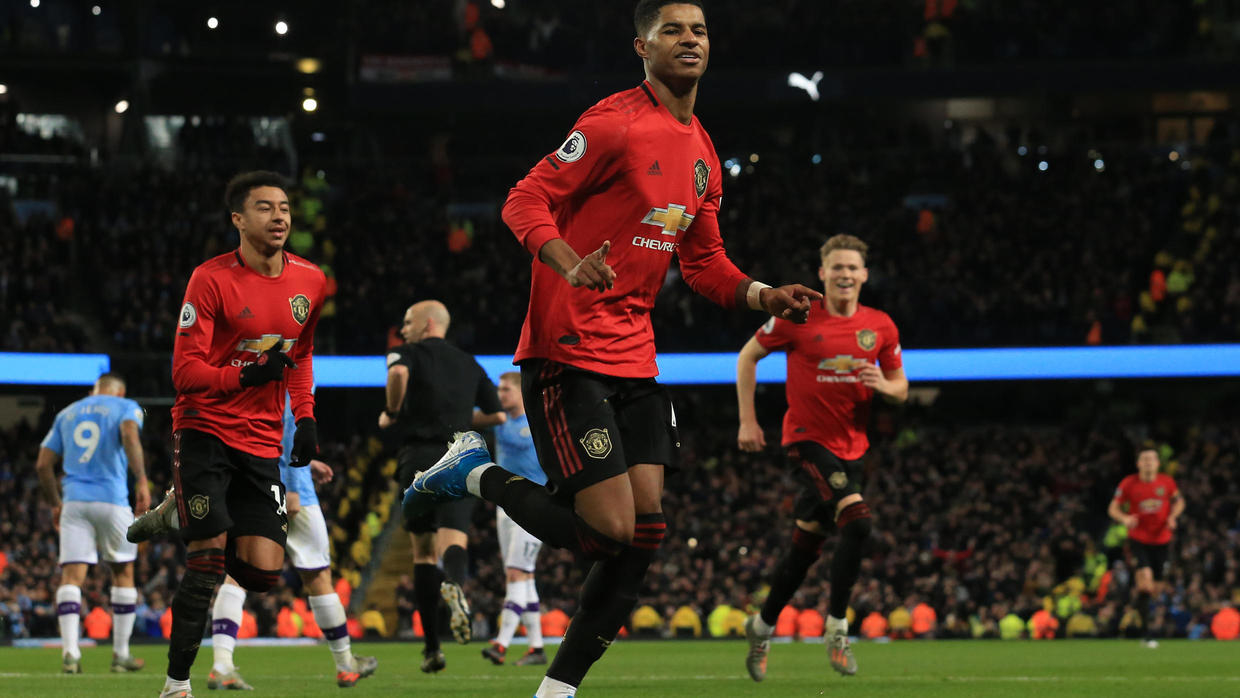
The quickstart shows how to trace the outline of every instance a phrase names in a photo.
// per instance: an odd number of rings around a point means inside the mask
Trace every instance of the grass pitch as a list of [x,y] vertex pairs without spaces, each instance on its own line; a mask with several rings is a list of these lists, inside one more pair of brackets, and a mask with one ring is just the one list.
[[[1119,698],[1193,696],[1240,696],[1240,643],[1169,641],[1156,650],[1143,649],[1136,641],[936,641],[854,645],[860,671],[856,677],[843,678],[830,671],[822,644],[774,644],[766,681],[756,685],[747,676],[743,663],[746,647],[742,641],[618,641],[589,675],[579,695],[583,698],[677,696],[729,697],[736,696],[948,697],[965,696]],[[355,653],[376,655],[380,662],[377,674],[344,693],[335,686],[333,665],[327,647],[238,647],[235,658],[245,678],[256,687],[255,696],[287,697],[330,696],[531,696],[541,679],[543,667],[494,666],[480,657],[481,643],[464,646],[444,644],[449,668],[439,675],[427,676],[419,672],[420,644],[356,643]],[[83,696],[94,698],[157,696],[163,680],[166,646],[137,645],[133,653],[148,660],[147,670],[134,674],[109,674],[110,647],[85,649],[82,675],[61,675],[58,649],[0,649],[0,695],[27,698],[46,696]],[[216,695],[205,687],[212,651],[203,648],[192,676],[196,696]],[[525,648],[517,644],[510,650],[514,660]]]

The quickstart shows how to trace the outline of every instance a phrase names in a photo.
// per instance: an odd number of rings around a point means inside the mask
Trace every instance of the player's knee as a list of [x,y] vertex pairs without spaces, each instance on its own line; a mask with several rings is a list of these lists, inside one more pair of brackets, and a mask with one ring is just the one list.
[[582,554],[585,558],[593,560],[615,557],[632,539],[633,531],[630,529],[624,539],[611,536],[606,533],[595,529],[578,516],[574,516],[576,538]]
[[188,572],[193,573],[186,575],[185,582],[193,584],[197,583],[209,588],[208,594],[215,589],[213,588],[224,580],[226,563],[224,550],[219,548],[205,548],[188,551],[186,565]]
[[821,534],[809,531],[799,527],[795,527],[792,536],[792,543],[793,549],[801,553],[811,559],[816,559],[820,556],[822,547],[825,540],[825,536]]
[[633,524],[618,517],[614,517],[598,521],[591,525],[602,536],[612,541],[618,542],[621,546],[628,545],[632,542],[634,533]]
[[836,524],[841,536],[849,537],[862,542],[870,536],[872,516],[867,504],[863,501],[858,501],[844,508],[837,517]]
[[666,518],[662,512],[645,514],[637,514],[636,519],[635,530],[630,545],[636,548],[652,551],[657,550],[662,543],[666,533]]
[[237,582],[243,588],[249,591],[261,593],[266,592],[274,587],[279,578],[280,570],[265,570],[252,565],[239,557],[232,557],[228,560],[227,571]]

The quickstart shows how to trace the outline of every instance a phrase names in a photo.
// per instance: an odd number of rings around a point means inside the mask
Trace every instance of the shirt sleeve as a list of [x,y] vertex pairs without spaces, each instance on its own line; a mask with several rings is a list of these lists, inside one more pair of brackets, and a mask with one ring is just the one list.
[[314,418],[314,398],[313,389],[314,385],[313,362],[314,334],[326,296],[326,279],[322,272],[318,270],[320,286],[317,299],[293,349],[292,359],[297,364],[297,368],[288,370],[287,387],[295,422],[305,418]]
[[228,366],[213,366],[208,361],[214,335],[214,322],[220,303],[218,289],[207,274],[200,268],[193,273],[187,286],[174,345],[172,378],[175,390],[179,393],[205,393],[213,396],[224,395],[240,391],[240,367]]
[[42,447],[47,448],[58,455],[63,456],[63,445],[60,428],[63,416],[63,412],[56,416],[52,426],[41,443]]
[[503,410],[498,398],[497,388],[491,381],[479,364],[478,369],[479,375],[475,398],[475,403],[484,414],[494,414]]
[[140,430],[143,428],[145,414],[143,409],[135,402],[131,400],[126,402],[126,413],[122,418],[121,422],[130,421],[135,422]]
[[694,291],[723,307],[730,309],[736,307],[736,290],[738,285],[748,277],[737,268],[727,256],[724,248],[718,223],[718,213],[722,197],[721,175],[717,159],[710,175],[706,197],[696,216],[677,247],[677,253],[682,276]]
[[898,330],[894,322],[887,318],[887,327],[883,334],[884,340],[878,354],[879,367],[884,371],[892,371],[902,368],[902,350],[900,344]]
[[396,366],[403,366],[412,372],[414,360],[409,345],[405,344],[397,347],[387,354],[387,367],[390,369]]
[[1118,485],[1113,497],[1113,500],[1123,504],[1126,499],[1126,485],[1128,481],[1125,477]]
[[510,191],[502,212],[503,219],[524,247],[535,257],[546,242],[561,237],[555,220],[555,213],[565,202],[591,192],[623,171],[628,135],[628,122],[622,115],[605,108],[595,107],[581,116],[560,148],[542,159]]
[[793,335],[788,331],[791,323],[771,316],[755,333],[754,337],[761,346],[770,351],[783,350],[790,348],[793,342]]

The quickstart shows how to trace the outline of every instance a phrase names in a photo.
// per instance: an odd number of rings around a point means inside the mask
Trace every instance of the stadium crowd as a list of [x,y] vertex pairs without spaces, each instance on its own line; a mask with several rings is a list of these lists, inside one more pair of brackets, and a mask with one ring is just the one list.
[[[1047,606],[1063,637],[1075,616],[1074,635],[1135,636],[1141,624],[1129,607],[1133,561],[1104,513],[1118,481],[1133,470],[1129,437],[1105,428],[1066,429],[1024,425],[978,425],[955,430],[929,414],[894,416],[888,412],[876,420],[864,494],[875,514],[875,534],[853,597],[856,630],[870,613],[880,614],[891,637],[913,637],[915,608],[924,603],[938,622],[916,635],[950,637],[999,637],[1001,620],[1013,613],[1021,621],[1021,632],[1034,636],[1035,614]],[[729,609],[752,610],[764,597],[763,580],[792,530],[793,473],[772,450],[750,455],[735,448],[735,428],[707,398],[683,392],[676,397],[682,424],[684,476],[672,480],[665,501],[670,533],[638,605],[650,607],[634,618],[634,627],[669,635],[687,627],[701,633],[738,633],[744,615],[728,614]],[[1240,430],[1225,423],[1208,423],[1175,433],[1176,449],[1164,446],[1165,470],[1175,476],[1190,506],[1176,537],[1167,593],[1159,597],[1152,627],[1158,636],[1202,636],[1219,610],[1240,606],[1240,490],[1228,475],[1235,466]],[[478,609],[497,615],[504,595],[493,532],[480,526],[471,555],[478,567],[472,595]],[[544,606],[571,609],[581,572],[569,555],[544,550],[537,577]],[[818,564],[786,613],[816,618],[816,632],[793,631],[799,636],[820,636],[829,594],[828,564]]]
[[[274,36],[266,19],[260,22],[223,4],[212,8],[219,29],[206,27],[207,14],[198,5],[149,5],[142,16],[141,32],[116,9],[93,14],[87,5],[51,2],[41,7],[17,0],[0,3],[0,50],[28,55],[64,54],[75,55],[210,56],[228,52],[260,53],[268,45],[303,52],[329,53],[349,43],[348,37],[367,37],[355,47],[370,53],[448,57],[460,63],[516,64],[568,72],[622,70],[629,67],[614,49],[631,39],[631,7],[616,3],[562,3],[551,0],[523,0],[495,6],[486,0],[418,2],[375,0],[346,4],[304,3],[279,15],[291,25],[286,35]],[[821,4],[790,0],[758,4],[732,0],[716,0],[708,4],[712,41],[718,45],[742,46],[754,34],[783,33],[785,38],[761,52],[734,52],[717,60],[720,66],[876,67],[1081,59],[1217,57],[1235,55],[1239,17],[1233,3],[1216,0],[1141,1],[1081,7],[1078,3],[993,0],[851,0]],[[811,30],[789,34],[783,30],[789,18]],[[327,29],[349,27],[337,35]]]
[[[731,257],[757,277],[817,284],[815,250],[826,232],[852,232],[868,240],[874,253],[866,300],[894,315],[908,347],[1105,344],[1232,341],[1240,336],[1239,226],[1240,157],[1233,122],[1221,120],[1211,144],[1168,152],[1129,144],[1089,147],[1081,135],[1012,129],[997,133],[959,124],[938,135],[918,126],[829,130],[812,155],[779,146],[779,134],[807,128],[794,117],[751,139],[755,157],[728,158],[722,224]],[[237,129],[182,129],[179,167],[170,172],[155,165],[91,168],[56,177],[48,195],[58,215],[0,216],[0,340],[8,350],[97,350],[115,352],[167,352],[180,294],[195,263],[232,248],[235,238],[218,201],[224,180],[239,167],[289,167],[287,154],[267,146],[236,147]],[[385,347],[405,305],[419,298],[438,297],[455,310],[454,340],[478,354],[511,352],[525,311],[529,271],[516,241],[495,215],[497,202],[531,158],[508,145],[500,164],[487,175],[463,158],[352,172],[304,170],[294,191],[295,250],[325,267],[336,295],[325,310],[317,341],[320,353],[376,353]],[[679,282],[674,265],[653,318],[661,351],[718,350],[743,344],[756,319],[716,308]],[[719,142],[745,142],[726,121]],[[393,232],[420,244],[393,244]],[[70,318],[67,307],[86,310]]]
[[[1139,621],[1129,607],[1133,568],[1121,535],[1104,515],[1116,483],[1132,469],[1131,435],[1113,428],[974,423],[960,428],[931,408],[911,407],[900,413],[880,410],[871,429],[874,445],[867,460],[865,495],[875,514],[875,531],[853,599],[856,627],[873,613],[883,618],[883,633],[895,636],[1000,636],[1003,619],[1014,614],[1025,633],[1064,633],[1113,636],[1139,632]],[[741,610],[753,608],[764,596],[763,580],[792,528],[793,475],[775,449],[752,455],[735,448],[734,411],[712,393],[679,389],[675,397],[682,424],[682,472],[671,480],[665,502],[671,532],[649,579],[631,630],[658,634],[735,632]],[[1175,477],[1189,504],[1174,541],[1168,592],[1157,598],[1153,627],[1158,636],[1202,636],[1217,613],[1240,604],[1240,490],[1230,476],[1240,452],[1240,429],[1225,422],[1204,421],[1196,426],[1160,429],[1165,470]],[[55,535],[49,512],[37,495],[33,461],[44,425],[22,424],[0,433],[0,616],[9,637],[56,635],[52,593],[57,576]],[[337,479],[320,491],[333,541],[333,561],[348,590],[358,585],[395,490],[378,444],[359,438],[352,443],[327,443],[324,458],[337,468]],[[490,636],[506,590],[495,537],[493,508],[478,506],[470,549],[472,573],[466,589],[479,616],[479,636]],[[141,598],[139,628],[160,635],[160,620],[184,561],[182,547],[166,540],[143,549],[136,569]],[[567,553],[544,548],[536,578],[545,611],[573,612],[584,568]],[[793,601],[786,626],[805,636],[823,620],[829,591],[828,566],[818,565]],[[259,635],[289,634],[279,619],[295,612],[296,575],[285,576],[286,589],[247,602]],[[161,492],[169,471],[167,424],[151,418],[144,438],[153,488]],[[101,570],[82,589],[87,608],[107,608]],[[936,622],[918,630],[914,610],[923,603]],[[762,419],[770,426],[778,422],[773,413]]]

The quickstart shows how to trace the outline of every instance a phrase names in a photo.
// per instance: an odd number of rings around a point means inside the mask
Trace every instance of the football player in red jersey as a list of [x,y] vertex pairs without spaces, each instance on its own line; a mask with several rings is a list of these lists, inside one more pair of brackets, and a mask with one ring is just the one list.
[[870,512],[861,495],[862,459],[869,445],[866,432],[871,400],[876,393],[894,404],[907,400],[908,390],[896,326],[886,313],[859,304],[859,294],[869,275],[866,266],[867,244],[852,235],[835,235],[821,247],[819,276],[825,287],[825,301],[812,307],[807,322],[798,326],[773,317],[743,347],[738,357],[737,388],[739,415],[738,446],[744,451],[759,452],[767,445],[754,411],[756,364],[774,350],[787,352],[786,394],[789,407],[783,422],[782,443],[804,486],[794,510],[796,518],[790,548],[778,562],[770,580],[771,590],[760,612],[747,620],[747,668],[754,681],[764,680],[771,632],[779,615],[817,559],[828,531],[839,530],[839,539],[832,556],[830,605],[826,626],[826,639],[831,666],[844,675],[856,674],[856,662],[848,642],[847,608],[860,565],[862,547],[870,533]]
[[282,569],[287,530],[285,491],[278,470],[286,393],[296,422],[290,463],[305,467],[317,452],[317,430],[314,414],[312,354],[314,331],[326,293],[326,279],[319,267],[283,250],[292,226],[285,178],[273,172],[257,171],[238,174],[226,186],[225,200],[240,236],[239,248],[198,265],[188,283],[173,352],[173,382],[177,395],[172,411],[174,448],[173,489],[165,501],[132,524],[128,537],[135,543],[167,530],[178,529],[187,545],[187,569],[173,598],[168,672],[161,698],[184,698],[190,695],[189,673],[203,636],[213,592],[227,573],[246,589],[263,593],[273,587]]
[[636,5],[634,49],[643,62],[647,79],[638,87],[609,96],[582,114],[559,149],[545,157],[510,192],[502,217],[534,258],[529,309],[515,358],[522,372],[522,391],[540,464],[549,476],[547,489],[494,466],[481,438],[472,432],[459,436],[441,462],[417,476],[406,494],[406,508],[473,494],[500,505],[517,524],[549,545],[572,549],[595,561],[582,588],[579,608],[538,692],[539,698],[572,696],[591,665],[603,654],[630,613],[666,529],[661,500],[665,468],[674,466],[678,444],[675,417],[667,391],[654,380],[658,373],[650,313],[674,253],[691,288],[724,307],[746,307],[802,323],[817,292],[797,284],[772,288],[748,278],[726,258],[717,219],[722,192],[720,163],[710,139],[694,115],[698,83],[708,63],[710,45],[701,0],[643,0]]
[[1158,452],[1153,447],[1146,447],[1138,453],[1136,474],[1129,475],[1121,481],[1108,508],[1108,516],[1129,529],[1130,549],[1137,561],[1136,566],[1137,610],[1141,614],[1145,646],[1151,648],[1158,646],[1150,628],[1150,609],[1152,597],[1165,574],[1168,561],[1169,543],[1185,507],[1185,501],[1174,480],[1170,476],[1160,473],[1160,460]]

